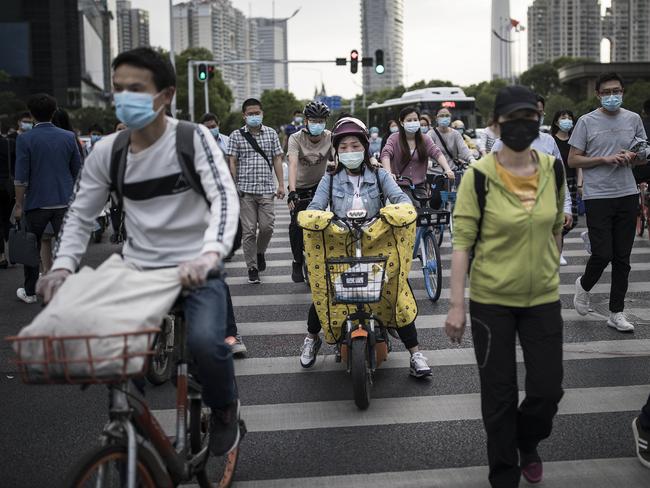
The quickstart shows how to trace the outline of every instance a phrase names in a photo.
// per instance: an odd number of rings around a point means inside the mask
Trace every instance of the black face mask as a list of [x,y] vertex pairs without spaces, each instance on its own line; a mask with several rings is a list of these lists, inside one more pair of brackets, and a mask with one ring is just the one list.
[[521,152],[527,149],[539,135],[539,121],[530,119],[517,119],[500,123],[500,138],[504,145],[516,152]]

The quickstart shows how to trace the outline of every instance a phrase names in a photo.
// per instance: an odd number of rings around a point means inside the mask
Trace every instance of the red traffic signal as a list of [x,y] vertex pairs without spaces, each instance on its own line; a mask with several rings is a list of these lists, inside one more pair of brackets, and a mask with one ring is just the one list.
[[359,54],[357,50],[353,49],[350,54],[350,72],[354,74],[357,73],[358,69]]

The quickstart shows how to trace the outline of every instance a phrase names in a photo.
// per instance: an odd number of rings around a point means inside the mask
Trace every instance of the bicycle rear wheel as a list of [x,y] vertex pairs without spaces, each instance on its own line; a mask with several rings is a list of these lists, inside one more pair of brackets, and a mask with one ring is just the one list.
[[[239,458],[241,439],[240,444],[224,457],[216,458],[209,454],[208,462],[202,468],[195,476],[200,488],[229,488],[233,483]],[[198,400],[191,400],[190,411],[190,442],[192,453],[196,454],[207,445],[209,428],[209,421],[210,415],[207,409],[203,409],[202,401]],[[240,422],[241,436],[243,437],[246,431],[245,426]]]
[[[103,488],[122,488],[127,486],[127,448],[122,445],[108,445],[97,447],[85,455],[70,472],[63,486],[74,488],[95,488],[99,485]],[[136,487],[141,488],[158,488],[152,472],[143,456],[139,453],[136,465]]]
[[441,294],[442,282],[442,263],[439,249],[432,231],[426,231],[423,236],[424,252],[425,256],[422,256],[423,260],[423,271],[425,287],[429,298],[434,302],[438,300]]
[[440,247],[442,244],[444,236],[444,231],[445,227],[444,225],[440,225],[435,227],[434,232],[438,247]]

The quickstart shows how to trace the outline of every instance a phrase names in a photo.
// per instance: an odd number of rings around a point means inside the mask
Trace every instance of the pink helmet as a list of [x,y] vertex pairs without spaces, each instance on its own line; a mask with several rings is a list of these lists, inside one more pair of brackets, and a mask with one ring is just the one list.
[[367,149],[369,145],[369,133],[364,123],[359,119],[352,117],[344,117],[336,122],[332,131],[332,144],[336,150],[342,139],[348,136],[356,136],[364,146]]

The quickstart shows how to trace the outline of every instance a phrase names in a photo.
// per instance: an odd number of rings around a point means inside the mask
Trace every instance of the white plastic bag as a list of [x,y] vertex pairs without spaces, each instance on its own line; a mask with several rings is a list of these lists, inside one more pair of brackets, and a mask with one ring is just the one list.
[[[97,336],[91,339],[39,340],[20,341],[20,347],[15,342],[14,347],[23,361],[44,361],[45,343],[50,344],[54,367],[49,369],[48,375],[58,377],[63,376],[63,364],[58,362],[64,357],[68,360],[67,374],[76,377],[96,376],[103,377],[137,373],[143,368],[146,352],[151,346],[152,334],[111,337],[110,335],[139,332],[158,328],[180,293],[181,286],[177,268],[169,268],[141,271],[125,263],[119,255],[113,255],[95,270],[85,267],[78,273],[68,278],[45,309],[27,326],[20,331],[19,338],[45,336],[52,338],[71,336]],[[31,368],[30,373],[45,373],[42,365]],[[129,360],[125,369],[124,354],[137,355]],[[96,359],[91,367],[90,356]]]

